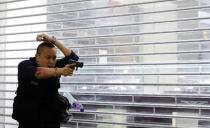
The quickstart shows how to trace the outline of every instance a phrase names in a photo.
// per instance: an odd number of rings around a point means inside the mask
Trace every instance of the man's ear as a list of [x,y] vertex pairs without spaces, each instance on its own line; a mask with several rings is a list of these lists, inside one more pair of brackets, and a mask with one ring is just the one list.
[[37,53],[36,52],[35,57],[38,57],[40,55]]
[[37,52],[35,55],[35,59],[37,64],[39,63],[39,54]]
[[35,55],[36,60],[39,59],[39,55],[40,56],[37,52]]

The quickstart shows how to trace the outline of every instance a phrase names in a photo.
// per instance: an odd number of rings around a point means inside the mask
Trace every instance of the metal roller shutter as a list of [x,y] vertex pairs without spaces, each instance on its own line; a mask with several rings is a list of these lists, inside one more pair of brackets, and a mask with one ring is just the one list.
[[[79,70],[71,77],[61,77],[62,84],[60,92],[71,92],[85,107],[85,112],[71,111],[74,115],[73,120],[68,123],[62,125],[62,127],[83,128],[152,128],[158,127],[165,128],[202,128],[209,127],[210,121],[210,53],[210,41],[209,37],[210,25],[210,2],[207,0],[0,0],[0,95],[0,127],[5,128],[17,128],[17,123],[11,117],[13,99],[17,85],[17,64],[22,60],[34,56],[37,45],[35,38],[38,33],[46,33],[55,36],[67,46],[75,51],[80,57],[85,64],[84,68]],[[63,55],[58,53],[60,58]]]

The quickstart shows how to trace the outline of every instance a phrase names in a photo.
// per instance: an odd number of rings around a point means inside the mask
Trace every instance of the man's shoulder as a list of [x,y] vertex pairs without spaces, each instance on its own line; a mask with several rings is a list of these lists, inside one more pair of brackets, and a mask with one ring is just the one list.
[[25,65],[25,66],[28,65],[32,65],[34,63],[35,59],[36,58],[31,57],[30,59],[24,60],[20,62],[19,62],[18,66]]

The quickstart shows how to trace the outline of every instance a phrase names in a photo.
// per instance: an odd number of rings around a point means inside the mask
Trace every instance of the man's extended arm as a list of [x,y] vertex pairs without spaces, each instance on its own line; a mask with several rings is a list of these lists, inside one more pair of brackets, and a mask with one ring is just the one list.
[[64,67],[62,68],[53,68],[41,67],[37,67],[37,69],[35,73],[35,77],[38,79],[44,79],[52,77],[57,77],[62,75],[65,76],[71,76],[73,73],[74,69],[72,67],[76,66],[73,64],[69,64]]

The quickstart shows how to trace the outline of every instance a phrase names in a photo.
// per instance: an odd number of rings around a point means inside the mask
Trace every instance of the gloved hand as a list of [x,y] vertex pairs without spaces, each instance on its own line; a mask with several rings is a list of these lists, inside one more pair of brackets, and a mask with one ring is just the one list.
[[81,111],[79,112],[84,112],[84,108],[82,104],[77,101],[75,101],[74,103],[73,101],[72,108],[72,109],[76,109]]

